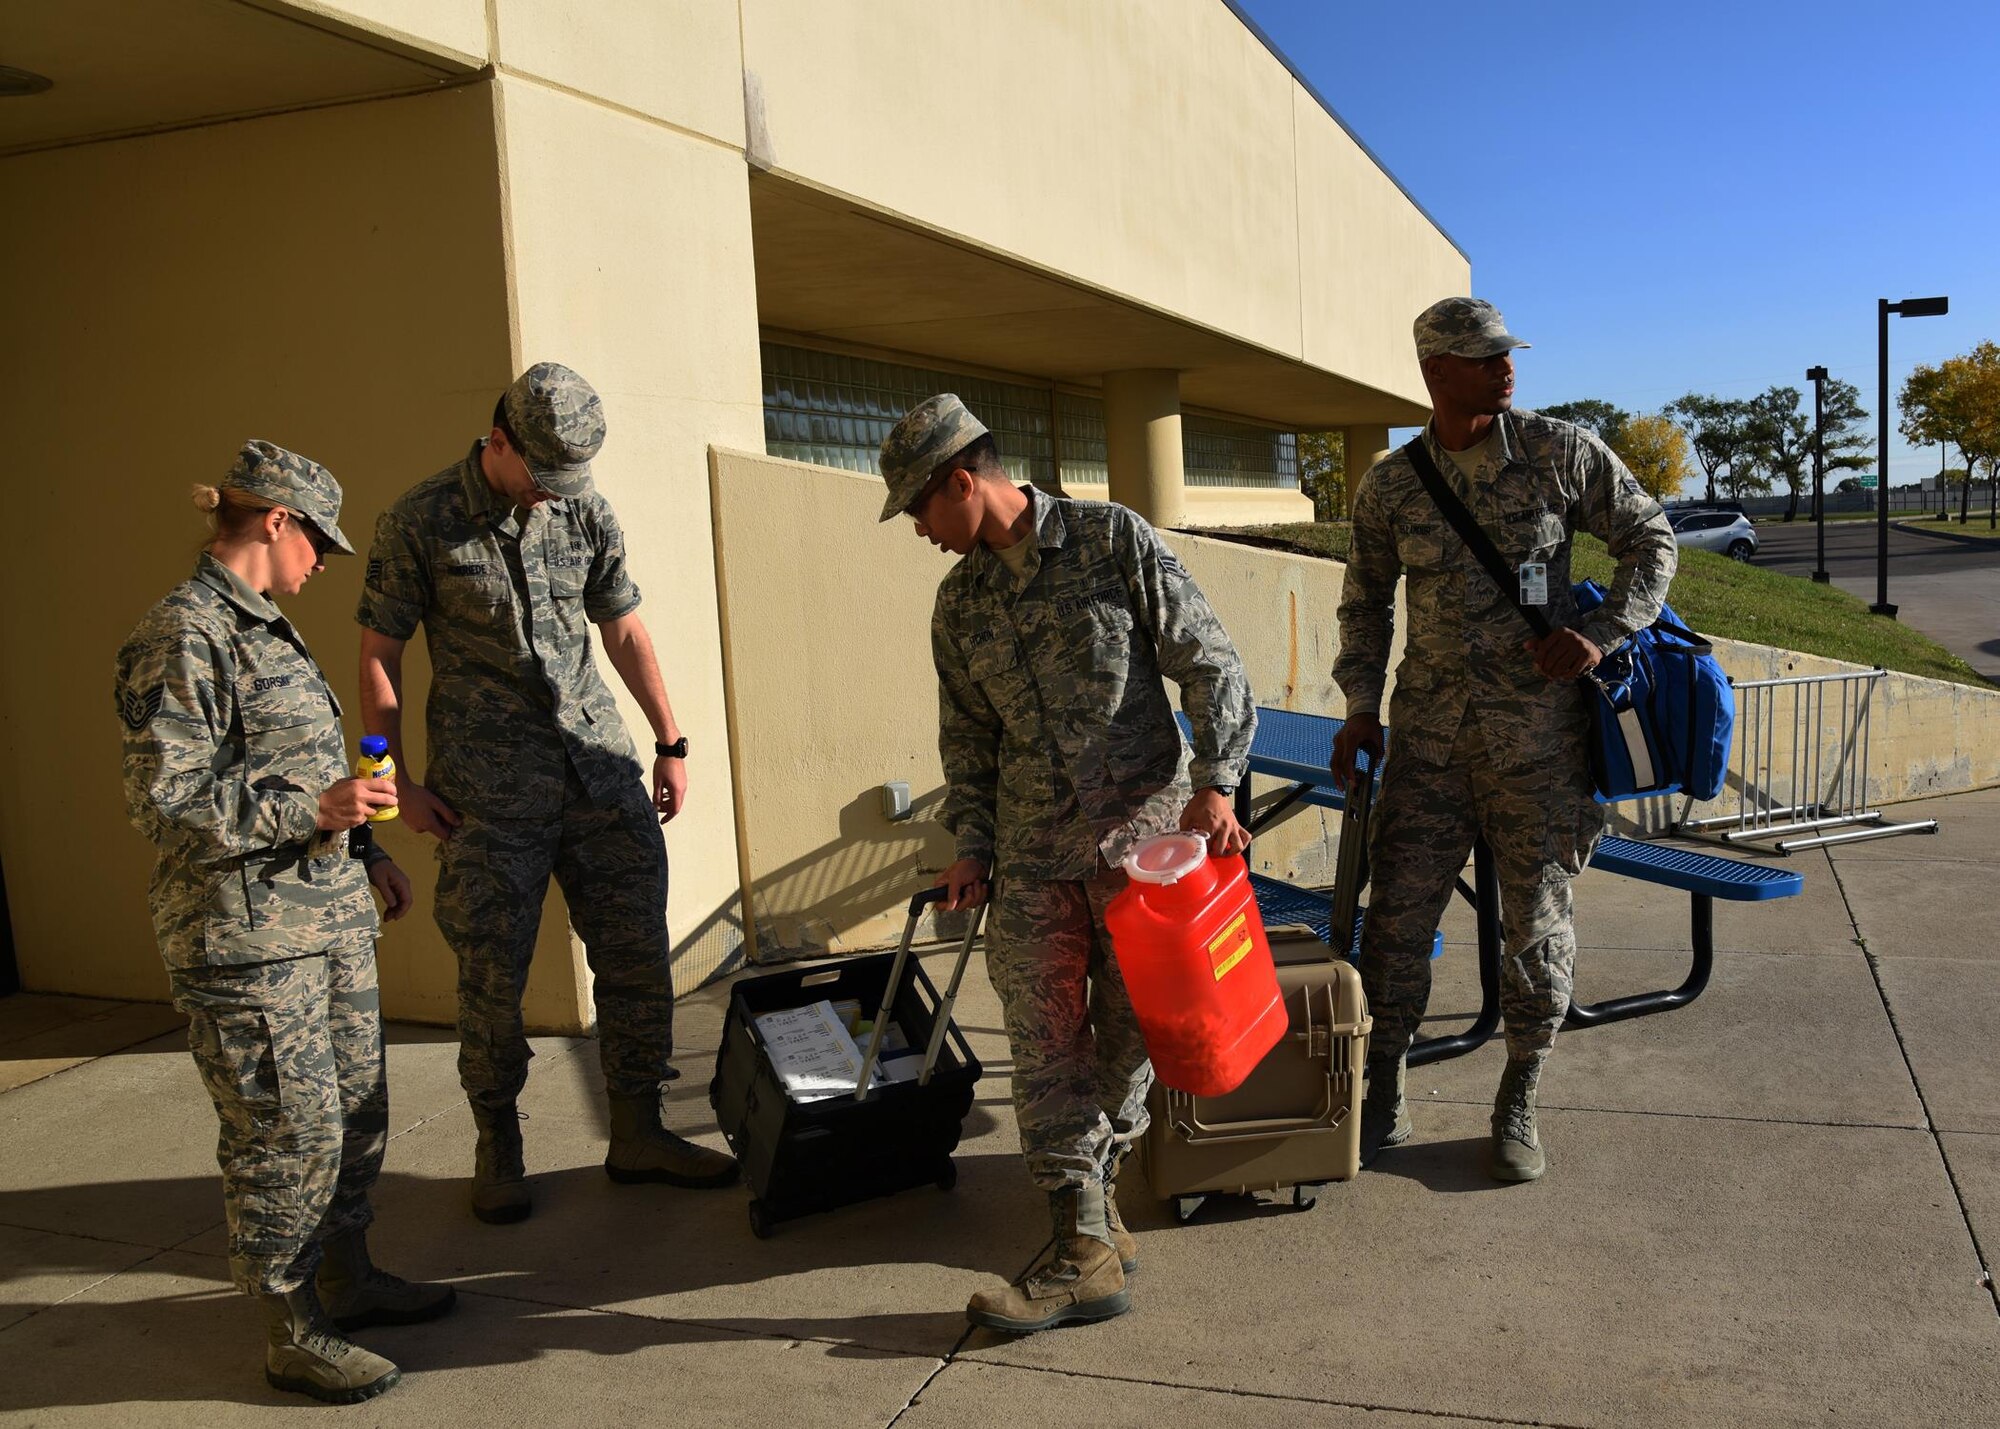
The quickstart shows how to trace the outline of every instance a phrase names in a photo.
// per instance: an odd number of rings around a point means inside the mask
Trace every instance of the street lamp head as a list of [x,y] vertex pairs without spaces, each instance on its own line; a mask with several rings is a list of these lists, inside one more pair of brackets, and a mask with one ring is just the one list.
[[1937,316],[1948,314],[1949,297],[1939,296],[1926,298],[1906,299],[1898,303],[1890,304],[1888,310],[1905,317]]
[[1823,366],[1815,366],[1807,370],[1805,374],[1807,380],[1818,382],[1828,380],[1828,369]]

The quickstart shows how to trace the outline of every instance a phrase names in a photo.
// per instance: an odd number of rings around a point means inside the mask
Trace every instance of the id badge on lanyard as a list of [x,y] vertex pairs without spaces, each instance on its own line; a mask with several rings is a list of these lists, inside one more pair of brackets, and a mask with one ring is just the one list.
[[1519,602],[1524,606],[1546,606],[1549,602],[1548,568],[1545,562],[1531,561],[1522,563],[1518,568],[1519,586]]

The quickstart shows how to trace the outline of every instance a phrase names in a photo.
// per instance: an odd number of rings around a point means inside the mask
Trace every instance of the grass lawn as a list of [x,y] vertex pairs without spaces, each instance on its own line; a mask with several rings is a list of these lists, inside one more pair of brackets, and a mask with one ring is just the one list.
[[[1981,688],[1992,687],[1955,654],[1903,624],[1872,615],[1866,602],[1838,588],[1736,562],[1716,553],[1684,549],[1668,599],[1685,623],[1704,634],[1774,646]],[[1197,533],[1306,555],[1345,560],[1351,529],[1344,523],[1293,523]],[[1604,546],[1593,537],[1579,534],[1573,551],[1572,568],[1577,579],[1591,578],[1608,585],[1614,567]]]

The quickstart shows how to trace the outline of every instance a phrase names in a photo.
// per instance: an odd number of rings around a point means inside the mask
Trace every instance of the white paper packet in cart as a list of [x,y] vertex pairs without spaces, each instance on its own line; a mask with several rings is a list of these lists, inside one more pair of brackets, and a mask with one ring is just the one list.
[[[774,1068],[792,1101],[808,1103],[854,1092],[864,1055],[830,1002],[823,1000],[808,1006],[764,1013],[754,1018]],[[871,1075],[871,1087],[880,1086],[886,1078],[880,1068]]]

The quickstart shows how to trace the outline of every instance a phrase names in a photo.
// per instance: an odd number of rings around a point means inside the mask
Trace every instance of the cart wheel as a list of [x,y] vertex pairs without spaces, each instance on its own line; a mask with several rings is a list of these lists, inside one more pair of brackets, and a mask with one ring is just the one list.
[[768,1239],[772,1233],[773,1226],[761,1202],[754,1199],[749,1202],[748,1209],[749,1222],[754,1235],[760,1239]]
[[958,1171],[954,1161],[948,1158],[944,1162],[935,1180],[935,1184],[940,1191],[951,1191],[956,1186],[958,1179]]
[[1317,1204],[1317,1189],[1300,1184],[1294,1186],[1293,1199],[1294,1208],[1299,1211],[1311,1210]]
[[1172,1199],[1173,1213],[1178,1223],[1185,1224],[1191,1221],[1203,1203],[1205,1198],[1201,1196],[1177,1196]]

